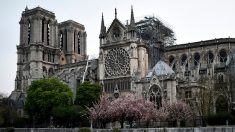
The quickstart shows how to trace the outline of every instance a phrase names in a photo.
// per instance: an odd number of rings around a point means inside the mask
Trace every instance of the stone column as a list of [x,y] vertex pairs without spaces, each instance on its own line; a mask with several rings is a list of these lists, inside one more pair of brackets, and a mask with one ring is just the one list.
[[54,22],[51,24],[51,38],[50,36],[51,40],[51,46],[56,47],[56,45],[57,45],[55,40],[57,39],[56,35],[57,37],[56,32],[56,21],[52,21]]
[[28,44],[28,25],[26,21],[22,26],[23,30],[22,31],[22,41],[21,42],[26,45]]
[[24,42],[23,43],[24,38],[23,40],[24,36],[24,28],[25,24],[22,18],[20,22],[19,21],[20,25],[20,42],[19,42],[21,46]]
[[33,16],[32,23],[33,21],[32,25],[32,29],[31,27],[32,31],[31,30],[32,38],[31,36],[32,40],[31,42],[41,42],[41,36],[42,32],[41,34],[42,21],[40,16],[35,16],[34,18]]
[[60,37],[58,37],[58,28],[57,21],[55,21],[54,26],[54,47],[56,48],[60,48],[60,43],[59,45],[60,39]]
[[138,63],[139,65],[138,70],[140,71],[140,75],[141,79],[143,77],[145,77],[145,70],[144,72],[145,66],[145,62],[144,64],[145,60],[145,53],[146,49],[143,47],[139,47],[138,50]]
[[149,70],[149,68],[148,70],[149,66],[148,61],[149,63],[148,58],[148,53],[146,49],[145,52],[145,77]]
[[136,72],[137,72],[138,68],[138,55],[137,51],[138,53],[137,48],[137,44],[133,43],[130,45],[130,74],[134,76],[137,76],[133,74]]
[[86,50],[86,39],[87,35],[86,32],[80,32],[80,39],[81,37],[80,42],[80,54],[85,57],[83,58],[85,59],[87,53]]
[[67,42],[68,47],[67,45],[68,51],[70,53],[72,53],[73,49],[73,42],[74,38],[73,40],[74,36],[73,34],[74,30],[71,26],[68,30],[67,34],[68,36],[67,35],[67,40],[68,44]]

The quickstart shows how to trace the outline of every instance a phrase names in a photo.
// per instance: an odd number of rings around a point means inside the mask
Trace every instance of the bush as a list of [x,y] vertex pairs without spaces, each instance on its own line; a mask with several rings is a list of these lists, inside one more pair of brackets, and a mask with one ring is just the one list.
[[121,130],[117,128],[115,128],[114,127],[113,132],[121,132]]
[[213,113],[208,115],[207,120],[208,124],[211,125],[227,125],[226,123],[228,120],[228,125],[233,125],[235,120],[234,121],[234,117],[229,113],[225,112],[221,113],[215,113],[217,114]]
[[14,132],[14,128],[12,127],[8,127],[7,129],[6,127],[6,132]]
[[78,132],[91,132],[90,128],[80,128]]

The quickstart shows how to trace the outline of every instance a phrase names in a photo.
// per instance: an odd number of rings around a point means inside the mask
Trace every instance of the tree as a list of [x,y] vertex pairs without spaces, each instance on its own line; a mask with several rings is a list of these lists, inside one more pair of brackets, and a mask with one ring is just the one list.
[[176,102],[172,102],[174,103],[170,104],[170,107],[168,107],[169,116],[167,117],[173,121],[179,122],[182,121],[191,120],[193,118],[193,114],[194,115],[192,110],[190,106],[184,102],[182,101],[178,101]]
[[94,104],[93,107],[89,108],[90,116],[93,122],[105,128],[105,124],[109,122],[113,122],[118,121],[120,122],[122,128],[125,126],[123,126],[125,121],[128,121],[130,125],[131,128],[134,120],[135,121],[142,119],[146,121],[149,121],[155,118],[155,108],[153,103],[143,99],[144,98],[137,98],[132,94],[125,94],[123,95],[122,95],[118,98],[112,101],[109,100],[107,96],[101,96],[100,100],[99,102]]
[[75,106],[64,106],[66,107],[62,106],[54,107],[52,111],[53,118],[54,124],[56,124],[58,126],[68,127],[72,127],[79,126],[80,121],[84,119],[82,119],[83,115],[81,114],[83,114],[82,110],[78,107],[74,105]]
[[202,85],[202,86],[197,89],[196,88],[195,95],[195,105],[197,112],[201,118],[202,122],[202,125],[205,126],[206,124],[206,116],[208,116],[208,114],[212,112],[213,108],[213,100],[215,97],[215,91],[214,86],[215,80],[214,76],[207,77],[205,76],[201,76],[198,81],[198,83]]
[[60,106],[64,107],[72,105],[73,96],[71,91],[69,87],[65,84],[56,79],[40,79],[42,80],[37,80],[32,82],[27,91],[27,95],[25,105],[25,109],[28,113],[31,119],[37,119],[35,120],[49,123],[48,122],[52,114],[52,108]]
[[113,120],[115,115],[114,116],[114,111],[115,111],[112,107],[111,102],[109,101],[107,96],[103,95],[100,98],[99,102],[95,103],[94,104],[91,108],[88,108],[88,109],[90,113],[90,117],[92,121],[93,122],[97,124],[97,125],[102,127],[104,128],[106,124],[107,123]]
[[13,108],[10,104],[11,102],[4,94],[0,93],[0,127],[5,127],[12,126],[14,125],[16,121],[19,117],[17,114],[16,109]]
[[78,87],[75,101],[75,104],[79,105],[85,108],[86,107],[90,107],[100,99],[101,91],[102,93],[101,86],[98,84],[93,84],[90,82],[85,82],[83,83]]

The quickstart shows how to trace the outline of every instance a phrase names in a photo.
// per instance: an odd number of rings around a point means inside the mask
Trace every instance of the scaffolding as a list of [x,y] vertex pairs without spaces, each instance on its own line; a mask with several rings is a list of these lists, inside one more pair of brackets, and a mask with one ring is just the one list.
[[163,56],[165,47],[168,46],[174,45],[175,41],[175,36],[173,30],[168,27],[161,22],[158,18],[154,17],[144,17],[144,19],[139,20],[141,21],[136,22],[136,28],[137,36],[140,38],[147,44],[149,56],[149,68],[152,68],[159,60],[163,60]]

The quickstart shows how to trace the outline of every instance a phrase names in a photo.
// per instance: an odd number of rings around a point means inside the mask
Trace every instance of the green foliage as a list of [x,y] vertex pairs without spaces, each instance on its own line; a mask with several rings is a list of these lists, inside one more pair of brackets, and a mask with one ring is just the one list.
[[90,128],[87,128],[83,127],[85,128],[80,128],[78,132],[91,132]]
[[83,107],[90,107],[94,104],[93,103],[98,101],[100,97],[101,93],[101,86],[98,84],[93,84],[89,82],[85,82],[81,84],[78,88],[75,101],[75,104],[79,105]]
[[6,132],[14,132],[15,131],[13,127],[8,127],[7,129],[6,127]]
[[3,127],[12,126],[17,119],[18,118],[16,110],[11,108],[12,107],[5,106],[1,106],[0,109],[0,127],[5,126]]
[[235,120],[233,116],[229,113],[225,112],[220,112],[222,113],[212,113],[208,115],[207,120],[209,125],[226,125],[226,122],[227,120],[229,125],[234,125]]
[[121,132],[121,130],[117,128],[115,128],[114,127],[113,132]]
[[60,106],[56,107],[54,107],[52,111],[52,115],[54,118],[54,122],[57,126],[72,127],[78,126],[79,124],[83,119],[82,116],[83,118],[83,111],[77,106],[68,106],[66,107]]
[[33,116],[39,119],[46,120],[50,119],[52,109],[55,107],[60,106],[68,106],[72,105],[72,98],[73,96],[71,91],[69,87],[58,80],[56,79],[40,79],[42,80],[37,80],[32,82],[27,91],[27,96],[25,105],[25,109],[28,113],[30,117],[34,117]]

